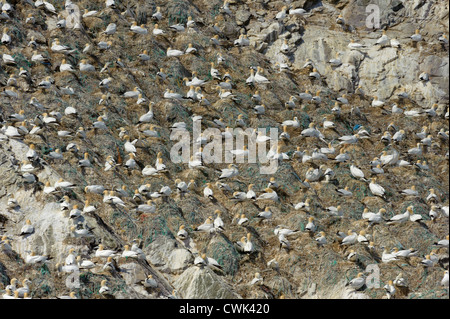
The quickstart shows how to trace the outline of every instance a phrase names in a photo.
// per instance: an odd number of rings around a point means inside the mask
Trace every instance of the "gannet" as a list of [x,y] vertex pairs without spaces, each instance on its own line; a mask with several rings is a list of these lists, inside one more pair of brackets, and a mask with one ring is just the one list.
[[388,284],[387,284],[383,287],[386,292],[387,296],[387,299],[392,299],[396,292],[396,290],[392,280],[388,281]]
[[159,22],[162,18],[163,20],[163,16],[161,12],[161,8],[160,7],[156,7],[156,12],[152,14],[152,19],[154,20],[158,20]]
[[185,26],[180,23],[177,24],[171,25],[170,24],[169,29],[176,32],[181,32],[185,30]]
[[286,18],[287,14],[288,8],[287,6],[283,6],[280,12],[277,13],[275,17],[276,19],[282,21]]
[[148,214],[152,214],[156,212],[156,207],[152,200],[148,200],[147,203],[138,205],[136,208],[136,212],[139,213]]
[[246,35],[242,34],[241,34],[238,39],[237,38],[234,42],[234,45],[238,47],[245,47],[250,45],[250,42]]
[[391,142],[392,137],[390,133],[387,131],[386,130],[380,139],[381,142],[386,144],[390,144]]
[[436,111],[438,106],[436,105],[438,104],[433,104],[431,108],[427,109],[424,110],[428,117],[432,117],[437,115],[437,112]]
[[225,226],[223,221],[221,217],[221,213],[223,213],[219,210],[217,210],[215,211],[216,217],[213,222],[213,223],[215,230],[221,232],[225,230],[224,226]]
[[316,104],[320,104],[322,100],[320,96],[321,91],[320,90],[316,92],[316,95],[311,98],[311,101]]
[[419,76],[419,80],[424,82],[429,81],[430,77],[428,73],[426,72],[422,72]]
[[1,38],[1,42],[3,45],[7,45],[11,44],[11,37],[8,33],[9,29],[10,28],[6,27],[3,29],[3,33]]
[[182,240],[184,240],[188,238],[189,236],[188,232],[185,229],[185,225],[181,225],[179,228],[178,232],[177,233],[177,237]]
[[51,186],[50,182],[48,180],[45,184],[43,191],[46,194],[51,194],[56,192],[56,188]]
[[411,36],[410,37],[411,40],[415,42],[418,42],[422,40],[422,35],[420,34],[420,30],[418,29],[416,29],[414,34]]
[[51,50],[54,52],[59,53],[70,54],[76,51],[76,49],[70,49],[70,47],[63,45],[60,44],[59,39],[54,39],[53,43],[52,41]]
[[263,104],[261,105],[256,105],[253,109],[255,114],[260,115],[266,114],[265,113],[265,105]]
[[449,288],[449,271],[447,270],[444,271],[444,276],[441,281],[441,286],[442,286],[447,289]]
[[203,194],[205,198],[214,199],[214,194],[210,183],[207,183],[206,186],[203,191]]
[[288,44],[288,40],[285,38],[283,41],[283,43],[280,48],[280,52],[285,53],[283,54],[288,54],[290,51],[291,50]]
[[253,69],[251,67],[250,71],[250,75],[246,80],[246,84],[250,86],[253,86],[255,83],[255,73]]
[[234,245],[234,246],[239,253],[243,254],[244,252],[244,246],[247,239],[246,237],[241,237],[241,239],[240,240],[233,243]]
[[236,176],[240,173],[239,172],[236,166],[237,165],[232,164],[231,164],[227,167],[229,168],[223,169],[221,170],[221,174],[219,178],[220,179],[231,178]]
[[36,255],[34,251],[31,251],[29,255],[26,256],[25,261],[27,264],[31,264],[46,263],[48,259],[48,256]]
[[406,259],[411,257],[417,255],[418,251],[414,249],[413,248],[400,250],[396,247],[394,247],[392,253],[395,257],[405,258]]
[[21,172],[26,172],[33,173],[37,171],[38,169],[36,166],[35,168],[31,162],[27,160],[24,161],[22,161],[21,169],[20,167]]
[[[26,24],[33,24],[33,26],[36,22],[36,20],[32,13],[29,13],[27,16],[27,17],[25,21]],[[7,19],[10,17],[6,14],[4,17]],[[3,14],[3,11],[2,12]]]
[[447,36],[444,34],[442,34],[438,39],[438,40],[441,44],[446,45],[449,43]]
[[361,230],[357,238],[358,243],[369,244],[369,241],[367,237],[366,236],[366,232],[363,230]]
[[289,156],[285,153],[281,151],[282,145],[274,144],[267,154],[267,159],[272,160],[279,160],[277,161],[289,160]]
[[193,28],[196,24],[195,20],[193,20],[192,16],[189,16],[187,22],[186,21],[186,26],[189,28]]
[[78,207],[78,205],[74,205],[70,211],[69,214],[69,218],[74,219],[81,217],[82,212]]
[[300,123],[297,117],[294,117],[293,120],[286,120],[281,123],[282,126],[286,126],[290,127],[288,126],[295,128],[299,128],[301,124]]
[[25,224],[21,229],[20,236],[24,236],[33,234],[35,230],[34,226],[32,225],[30,220],[27,219]]
[[255,74],[254,78],[255,82],[261,84],[270,83],[270,82],[266,77],[262,76],[263,70],[262,68],[258,66],[257,68],[257,72]]
[[307,101],[311,101],[313,97],[310,93],[310,91],[309,90],[305,90],[305,92],[298,93],[299,98],[302,100]]
[[286,108],[291,109],[295,108],[296,104],[295,105],[296,100],[295,96],[290,96],[289,100],[285,102],[285,106]]
[[437,206],[433,205],[430,210],[428,214],[433,222],[437,220],[436,219],[439,217],[439,211]]
[[399,48],[401,45],[399,41],[396,39],[394,38],[390,40],[390,46],[394,48]]
[[422,150],[421,143],[417,143],[415,148],[408,149],[408,151],[407,151],[409,155],[413,155],[418,156],[422,155]]
[[30,293],[30,286],[29,286],[32,282],[28,279],[24,279],[22,282],[22,287],[16,289],[16,290],[13,292],[17,294],[19,298],[24,298],[25,296],[25,295]]
[[154,279],[152,275],[148,275],[146,279],[140,283],[146,288],[150,288],[152,289],[157,288],[158,284],[156,280]]
[[122,258],[133,258],[137,259],[141,257],[142,257],[138,252],[131,250],[129,245],[125,245],[124,248],[124,249],[121,255]]
[[320,74],[316,68],[313,68],[312,72],[309,73],[309,77],[312,78],[316,79],[320,79],[321,75],[320,77]]
[[235,201],[239,202],[243,202],[243,201],[247,200],[247,196],[246,192],[234,192],[233,195],[232,199]]
[[83,213],[91,213],[96,211],[96,207],[94,205],[90,205],[90,204],[89,200],[86,200],[85,203],[83,210]]
[[352,249],[347,256],[347,260],[352,262],[356,262],[358,259],[358,257],[355,251],[355,250]]
[[215,35],[211,38],[210,39],[210,43],[215,46],[219,46],[220,45],[219,36],[220,35],[215,34],[217,35]]
[[392,136],[392,140],[397,143],[401,142],[405,136],[405,132],[404,130],[400,130],[398,131]]
[[136,21],[134,21],[131,26],[130,29],[132,32],[139,34],[144,35],[148,33],[148,31],[145,27],[145,25],[138,26]]
[[408,283],[406,279],[403,277],[403,273],[399,273],[396,278],[393,282],[393,284],[397,287],[405,288],[408,287]]
[[335,162],[342,163],[347,161],[350,160],[350,156],[348,154],[345,150],[344,148],[341,148],[340,152],[334,159]]
[[255,91],[251,98],[252,101],[256,103],[260,103],[262,99],[261,98],[260,93],[259,95],[259,91]]
[[369,188],[371,191],[373,195],[381,197],[384,199],[386,198],[385,195],[385,189],[380,185],[376,183],[376,178],[371,178],[371,180],[369,184]]
[[309,137],[324,138],[324,136],[319,130],[315,128],[315,123],[312,122],[308,125],[310,126],[306,129],[302,130],[301,135],[305,137]]
[[18,138],[22,137],[22,135],[16,127],[12,126],[8,126],[4,132],[7,137],[14,138]]
[[390,45],[390,40],[388,36],[386,34],[386,30],[383,30],[382,32],[382,36],[376,41],[376,45],[378,45],[382,48],[386,46]]
[[99,82],[99,87],[108,89],[109,88],[109,84],[113,82],[113,78],[111,77],[109,77],[104,79]]
[[382,262],[384,263],[388,263],[393,261],[397,261],[399,259],[393,254],[388,252],[387,248],[385,248],[382,254]]
[[18,282],[17,278],[13,278],[10,280],[10,284],[5,287],[5,289],[10,291],[12,292],[16,291],[18,287],[17,286],[17,282]]
[[345,25],[345,20],[342,15],[339,14],[336,20],[336,23],[341,25]]
[[134,153],[130,153],[128,154],[129,158],[125,163],[124,166],[129,169],[133,169],[137,167],[137,163],[136,162]]
[[441,128],[437,135],[438,135],[439,138],[445,141],[448,141],[449,140],[449,136],[448,131],[446,133],[443,128]]
[[355,40],[351,39],[351,41],[348,45],[348,48],[353,49],[360,49],[365,47],[366,46],[359,43],[355,42]]
[[365,278],[363,273],[358,273],[357,277],[353,279],[346,284],[346,286],[348,286],[355,290],[358,290],[362,288],[365,284]]
[[447,235],[445,239],[439,240],[438,242],[434,243],[434,247],[435,246],[439,248],[448,248],[449,246],[449,235]]
[[16,299],[14,293],[14,292],[7,288],[5,289],[5,293],[3,293],[2,298],[3,299]]
[[70,232],[73,237],[82,238],[91,238],[95,236],[95,235],[91,233],[88,229],[80,228],[82,229],[77,229],[77,227],[75,226],[71,226],[70,228]]
[[314,222],[315,218],[311,216],[311,217],[308,218],[308,222],[306,226],[305,225],[305,230],[311,233],[314,233],[316,231],[317,227]]
[[310,209],[311,200],[308,197],[304,202],[300,202],[294,205],[294,209],[297,210],[304,210],[308,212]]
[[184,52],[179,50],[173,49],[170,47],[169,47],[166,52],[167,57],[177,57],[181,56],[185,54]]
[[98,247],[98,248],[95,253],[95,257],[100,257],[105,258],[110,257],[114,257],[117,255],[116,251],[107,249],[104,249],[104,248],[103,244],[99,244]]
[[263,285],[263,278],[260,274],[260,273],[256,272],[258,273],[255,273],[254,277],[249,284],[251,286],[257,285],[259,286]]
[[384,208],[381,208],[376,214],[372,213],[372,215],[368,216],[367,219],[369,223],[370,226],[374,225],[372,224],[377,224],[382,222],[384,220],[383,215],[384,213],[385,215],[386,211]]
[[359,134],[357,133],[353,135],[348,135],[339,137],[340,143],[339,143],[340,145],[347,144],[356,144],[358,142]]
[[213,228],[214,230],[213,220],[212,216],[209,216],[204,223],[193,229],[194,232],[212,232]]
[[62,199],[60,201],[60,210],[63,211],[70,211],[70,210],[72,206],[70,202],[70,198],[66,195],[64,195]]
[[386,103],[384,102],[380,100],[379,101],[377,96],[375,96],[374,95],[373,100],[371,104],[372,107],[381,107]]
[[204,80],[202,80],[197,77],[197,73],[195,72],[193,72],[193,77],[191,81],[188,80],[188,78],[183,78],[183,81],[186,86],[191,87],[189,86],[193,86],[195,87],[204,85],[207,82]]
[[400,192],[402,195],[409,196],[418,196],[418,193],[416,189],[415,185],[412,185],[410,189],[405,189]]
[[184,194],[188,192],[188,184],[186,182],[179,180],[181,179],[177,179],[176,178],[175,183],[177,190],[180,194]]
[[421,260],[421,265],[428,268],[429,267],[434,267],[435,263],[432,259],[431,261],[431,255],[426,255],[424,260],[423,258],[422,262]]
[[408,206],[406,212],[402,214],[398,214],[389,219],[387,222],[388,225],[392,224],[396,224],[403,223],[411,219],[410,218],[410,217],[413,213],[413,208],[412,206]]
[[99,294],[106,295],[107,295],[111,294],[111,290],[107,285],[107,280],[102,280],[101,282],[101,286],[99,290]]
[[216,184],[215,184],[217,188],[224,192],[226,192],[231,193],[232,191],[231,187],[228,184],[220,182],[216,182]]
[[18,202],[14,197],[14,194],[10,194],[8,198],[7,207],[10,209],[14,209],[20,207],[19,203]]
[[197,49],[196,49],[191,42],[190,44],[189,42],[188,47],[185,51],[186,54],[192,54],[197,53]]
[[266,207],[264,210],[264,211],[258,213],[255,217],[261,220],[268,220],[272,218],[272,210],[271,212],[270,207]]
[[441,209],[443,214],[448,217],[448,205],[446,206],[442,206]]
[[215,68],[214,63],[215,62],[211,62],[210,75],[215,79],[221,80],[220,72],[219,72],[217,68]]
[[352,176],[363,181],[368,181],[365,179],[365,175],[363,171],[359,168],[352,164],[350,166],[350,172]]
[[372,167],[371,170],[371,172],[377,175],[384,174],[385,171],[384,170],[381,165],[382,164],[377,165],[376,167]]
[[341,245],[352,245],[356,243],[357,243],[358,235],[358,234],[350,230],[349,232],[348,230],[347,236],[342,239]]

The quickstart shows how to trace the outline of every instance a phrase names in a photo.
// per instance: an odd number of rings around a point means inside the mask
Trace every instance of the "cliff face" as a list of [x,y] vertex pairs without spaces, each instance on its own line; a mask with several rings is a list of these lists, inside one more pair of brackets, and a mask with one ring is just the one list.
[[[444,269],[448,269],[448,251],[432,245],[448,235],[448,217],[440,207],[448,206],[448,128],[449,68],[448,46],[438,40],[448,29],[448,1],[370,1],[304,1],[229,0],[231,15],[224,13],[222,0],[133,1],[116,2],[116,8],[107,8],[104,1],[77,1],[73,3],[97,14],[83,18],[80,29],[60,28],[57,23],[65,16],[63,0],[52,2],[60,16],[24,1],[8,1],[15,8],[0,20],[12,42],[2,44],[0,115],[0,233],[10,240],[11,252],[2,241],[0,256],[0,289],[4,289],[12,278],[31,280],[32,298],[53,298],[75,291],[79,298],[105,298],[98,289],[105,278],[114,298],[164,298],[173,294],[187,298],[384,298],[384,285],[402,272],[410,288],[397,290],[396,298],[441,298],[446,296],[440,284]],[[202,129],[213,127],[213,119],[220,119],[233,129],[240,114],[249,128],[277,128],[282,132],[281,122],[297,117],[301,124],[299,129],[289,129],[290,140],[282,144],[282,151],[292,155],[298,146],[303,152],[327,147],[321,140],[300,135],[313,121],[337,151],[324,162],[281,161],[275,175],[259,175],[261,164],[238,164],[239,176],[225,181],[233,191],[246,192],[251,183],[259,196],[274,176],[280,201],[231,201],[232,193],[223,192],[214,185],[226,164],[211,164],[197,170],[170,160],[172,124],[183,121],[192,132],[192,115],[202,116]],[[372,194],[368,182],[351,177],[350,164],[358,165],[369,179],[371,175],[371,161],[385,152],[396,152],[407,162],[427,161],[428,171],[411,166],[386,165],[376,181],[386,189],[386,201]],[[212,105],[163,98],[167,88],[184,95],[189,89],[182,81],[196,71],[207,82],[201,90]],[[371,227],[361,218],[364,207],[374,212],[386,208],[386,220],[410,207],[423,221],[391,225],[383,223]],[[82,269],[76,286],[68,284],[69,275],[56,266],[64,263],[72,247],[78,256],[98,264],[93,270]],[[154,199],[157,213],[136,213],[135,190],[149,183],[149,192],[140,192],[145,202],[164,186],[171,186],[172,196]],[[373,264],[379,271],[380,286],[355,292],[345,284]],[[210,73],[212,61],[222,74],[229,73],[237,101],[217,98],[217,81]],[[375,252],[360,243],[347,248],[340,245],[339,232],[366,230],[366,237],[375,244]],[[192,231],[219,210],[226,225],[223,233],[207,234]],[[322,165],[335,171],[330,181],[311,182],[309,189],[302,186],[309,168]],[[121,190],[124,206],[105,204],[102,192],[96,194],[85,190],[87,185],[101,185],[107,190]],[[416,256],[387,263],[380,259],[384,248],[417,249]],[[371,135],[350,146],[339,145],[339,136],[355,134],[355,126],[363,126]],[[136,142],[136,170],[123,166],[129,157],[120,128]],[[407,153],[421,141],[415,135],[426,125],[433,141],[418,156]],[[274,230],[277,225],[299,231],[296,237],[289,239],[291,249],[282,248]],[[262,67],[270,83],[250,87],[245,83],[251,68]],[[29,183],[22,164],[33,143],[38,156],[32,172],[36,180]],[[406,133],[401,143],[385,143],[380,139],[391,124]],[[125,245],[131,245],[136,240],[146,257],[140,260],[120,257]],[[390,113],[394,102],[405,111],[417,110],[424,112],[436,104],[436,115],[405,116]],[[99,244],[118,252],[112,267],[104,267],[107,258],[93,257]],[[61,178],[74,184],[74,188],[53,194],[43,193],[47,181],[52,186]],[[157,176],[142,176],[144,166],[153,165],[160,156],[168,170]],[[256,253],[249,255],[238,252],[235,243],[250,233]],[[379,7],[380,28],[369,28],[366,24],[369,3]],[[11,137],[6,129],[23,125],[30,131],[34,124],[43,128],[41,133]],[[194,266],[194,259],[203,253],[219,262],[221,269]],[[75,220],[68,215],[75,204],[82,210],[86,200],[97,208]],[[429,212],[433,206],[426,200],[430,187],[436,191],[439,218],[432,221]],[[167,48],[185,50],[191,42],[198,53],[168,58]],[[159,5],[164,18],[158,24],[167,34],[155,37],[153,15]],[[176,193],[175,179],[196,183],[184,197]],[[267,110],[263,116],[254,114],[255,103],[251,98],[257,89]],[[47,264],[31,265],[24,262],[31,252],[50,257]],[[398,47],[376,45],[382,31],[400,43]],[[146,101],[141,104],[122,95],[138,86]],[[275,18],[285,5],[306,11],[302,15],[287,14],[283,20]],[[298,94],[307,91],[321,95],[320,105],[299,99]],[[68,55],[50,50],[55,38],[74,51]],[[154,117],[150,123],[138,124],[140,116],[148,111],[149,102],[153,102]],[[420,263],[432,250],[437,259],[435,267],[424,269]],[[179,33],[168,28],[177,23],[185,25],[190,16],[197,24]],[[71,226],[86,228],[93,234],[87,238],[73,237]],[[149,34],[135,34],[129,30],[133,20],[149,29]],[[268,206],[273,214],[272,220],[262,222],[254,217]],[[20,236],[21,228],[29,219],[36,230],[32,235]],[[80,72],[77,66],[84,59],[95,67],[95,72]],[[304,230],[310,216],[315,217],[317,228],[315,235]],[[341,113],[333,111],[336,99],[346,93],[349,103],[340,105]],[[325,208],[341,205],[343,217],[330,216]],[[146,288],[141,284],[150,274],[158,282],[157,288]],[[58,126],[43,123],[45,112],[56,118],[61,115]],[[51,65],[33,61],[34,50],[49,58]],[[333,160],[342,147],[351,159],[342,163]],[[207,182],[213,185],[214,201],[202,195]],[[241,34],[247,35],[250,46],[238,47],[234,44]],[[59,72],[63,58],[75,68],[75,72]],[[303,67],[310,58],[321,78],[310,78],[311,67]],[[323,230],[329,243],[320,247],[314,239]],[[104,170],[108,155],[120,165],[110,171]],[[247,226],[237,225],[235,216],[244,214],[250,219]],[[191,238],[181,241],[176,235],[182,224]],[[312,208],[296,210],[294,204],[310,199]],[[325,116],[337,125],[331,130],[321,128]],[[117,24],[117,32],[110,36],[103,32],[110,23]],[[409,37],[418,29],[424,40],[414,44]],[[370,107],[374,96],[386,103],[383,108]],[[347,187],[354,194],[343,198],[335,190]],[[91,167],[79,167],[83,154],[87,152]],[[103,116],[106,129],[93,129],[99,116]],[[38,85],[48,76],[54,81],[47,90]],[[415,184],[419,196],[400,194]],[[9,117],[24,109],[24,120],[15,121]],[[159,138],[145,136],[151,125],[158,132]],[[257,272],[264,278],[262,284],[250,284]],[[364,46],[354,51],[348,46],[352,39]],[[99,82],[111,76],[109,88],[99,88]],[[70,208],[62,211],[63,194],[68,196]],[[294,109],[285,105],[292,95],[297,96]],[[165,81],[156,76],[161,67],[167,75]],[[346,259],[352,248],[358,257],[353,261]],[[336,57],[342,61],[338,67],[328,62]],[[103,51],[97,44],[103,41],[111,47]],[[19,206],[7,205],[13,194]],[[268,261],[277,260],[279,268],[270,268]],[[284,43],[290,48],[286,54],[279,51]],[[138,58],[147,49],[148,62]],[[30,13],[36,23],[24,23]],[[76,108],[76,114],[65,114],[69,107]],[[219,44],[210,44],[213,36],[218,35]],[[280,71],[280,63],[289,66],[289,71]],[[64,94],[65,87],[73,88],[74,94]],[[63,158],[51,157],[60,148]],[[406,92],[410,98],[398,98],[399,92]],[[419,80],[421,73],[427,73],[429,80]],[[7,55],[14,57],[14,63],[7,62]],[[345,23],[335,22],[340,14]],[[217,64],[218,53],[225,61]],[[29,103],[35,97],[41,105]],[[437,134],[442,128],[447,138]],[[88,43],[92,50],[82,52]],[[84,139],[79,128],[86,132]]]

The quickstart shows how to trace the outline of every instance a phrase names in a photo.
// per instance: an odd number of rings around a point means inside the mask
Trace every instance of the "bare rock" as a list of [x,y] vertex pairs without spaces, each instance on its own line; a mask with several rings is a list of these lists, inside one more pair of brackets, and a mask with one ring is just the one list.
[[173,284],[182,296],[187,299],[240,299],[239,295],[233,291],[232,287],[210,269],[208,268],[201,268],[193,266],[183,272]]

